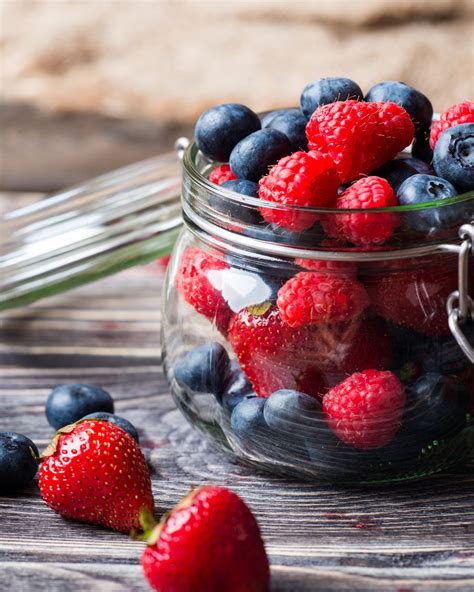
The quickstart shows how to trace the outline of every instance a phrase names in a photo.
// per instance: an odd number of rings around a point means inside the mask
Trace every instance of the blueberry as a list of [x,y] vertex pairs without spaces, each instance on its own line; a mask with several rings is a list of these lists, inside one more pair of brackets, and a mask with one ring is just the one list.
[[449,128],[442,133],[439,138],[434,149],[433,164],[436,174],[450,182],[460,191],[469,191],[474,189],[474,123],[466,123]]
[[276,224],[271,224],[266,226],[262,225],[246,230],[245,234],[253,238],[270,242],[292,246],[303,246],[314,247],[318,245],[324,237],[324,233],[319,223],[317,223],[310,228],[303,231],[294,231],[281,227]]
[[215,106],[204,112],[199,118],[195,127],[195,140],[198,147],[205,156],[214,161],[227,162],[234,147],[247,136],[260,129],[261,125],[258,115],[244,105],[231,103]]
[[0,493],[9,493],[16,492],[22,489],[31,482],[35,475],[38,467],[38,462],[36,459],[39,455],[36,445],[27,437],[14,432],[5,432],[0,434]]
[[[422,360],[423,365],[426,370],[435,371],[445,374],[452,374],[464,371],[471,367],[471,363],[460,348],[456,340],[452,336],[442,337],[428,339],[426,353]],[[474,322],[470,321],[462,325],[462,330],[467,339],[470,343],[474,343]]]
[[292,153],[301,150],[306,151],[308,148],[308,143],[306,135],[306,128],[307,120],[304,114],[299,109],[289,109],[276,114],[265,126],[262,121],[262,127],[272,129],[278,130],[286,135],[290,142]]
[[417,170],[405,161],[409,159],[396,159],[386,163],[372,173],[374,175],[386,179],[395,193],[396,193],[403,182],[410,177],[417,174]]
[[396,103],[405,109],[410,116],[415,126],[416,133],[426,132],[431,125],[433,114],[433,108],[429,99],[422,93],[416,89],[402,82],[396,81],[383,81],[370,88],[365,98],[366,101],[373,102],[386,102],[388,101]]
[[251,398],[256,396],[251,383],[237,361],[232,359],[228,375],[222,395],[219,401],[225,409],[232,412],[236,405],[246,397]]
[[81,419],[97,419],[107,421],[117,426],[127,432],[133,438],[139,443],[139,436],[137,431],[135,427],[126,419],[120,416],[105,412],[95,412],[87,415]]
[[348,99],[363,100],[363,93],[359,86],[353,81],[347,78],[337,77],[328,77],[317,80],[306,85],[302,92],[300,99],[301,109],[308,120],[318,106],[338,101],[343,101]]
[[265,421],[263,411],[266,399],[257,397],[245,399],[238,404],[233,410],[231,418],[231,426],[234,433],[243,440],[247,440],[251,441],[260,436],[268,433],[268,427]]
[[186,387],[194,392],[205,393],[213,393],[217,398],[221,396],[229,372],[230,362],[226,349],[220,344],[216,342],[211,342],[195,348],[177,359],[174,365],[174,376],[176,380],[181,386]]
[[428,443],[435,440],[449,437],[460,431],[465,425],[467,420],[466,416],[470,394],[470,389],[458,378],[451,376],[446,376],[433,372],[428,372],[423,375],[412,385],[407,394],[407,403],[403,418],[404,430],[409,433],[416,435],[420,443]]
[[100,387],[88,384],[64,384],[55,388],[49,396],[46,403],[46,416],[49,424],[57,430],[64,426],[75,422],[90,413],[98,411],[114,413],[114,405],[113,400],[109,393]]
[[[214,194],[209,197],[209,204],[213,209],[222,213],[233,221],[246,225],[259,225],[263,220],[260,213],[256,207],[248,204],[230,199],[226,196]],[[225,182],[221,185],[224,189],[252,197],[258,197],[258,184],[244,179],[238,179]]]
[[271,127],[271,123],[275,117],[292,112],[297,112],[301,113],[300,109],[294,108],[281,108],[283,109],[278,109],[271,111],[267,113],[262,117],[261,122],[262,129],[264,128]]
[[290,142],[286,135],[275,129],[266,129],[257,131],[249,135],[239,142],[232,151],[229,158],[229,162],[232,170],[238,178],[254,181],[258,181],[261,177],[268,173],[269,168],[278,162],[281,158],[290,154],[291,150]]
[[[397,192],[397,197],[400,205],[417,205],[428,204],[431,202],[451,198],[457,195],[456,190],[453,185],[444,179],[431,175],[417,174],[408,178],[402,183]],[[442,206],[427,208],[419,211],[407,213],[405,217],[405,222],[407,226],[420,232],[427,233],[442,229],[444,227],[449,227],[458,222],[462,214],[460,205],[454,204],[455,205]]]
[[321,406],[318,400],[301,392],[287,389],[281,389],[271,394],[267,401],[264,411],[265,421],[271,429],[281,432],[296,434],[294,436],[301,436],[303,431],[307,432],[312,430],[316,431],[321,424],[325,425],[325,421],[322,415]]
[[[412,156],[428,164],[431,164],[433,159],[433,151],[429,144],[429,140],[426,133],[421,133],[423,134],[415,135],[411,150]],[[420,172],[425,172],[423,171],[417,171]]]
[[420,174],[424,174],[433,175],[434,171],[432,167],[425,161],[421,159],[414,157],[411,157],[403,159],[404,163],[408,165],[414,169],[416,173]]
[[243,179],[239,179],[235,180],[231,180],[224,183],[220,186],[230,191],[233,191],[240,194],[245,195],[252,197],[258,197],[258,184],[252,181],[247,180]]

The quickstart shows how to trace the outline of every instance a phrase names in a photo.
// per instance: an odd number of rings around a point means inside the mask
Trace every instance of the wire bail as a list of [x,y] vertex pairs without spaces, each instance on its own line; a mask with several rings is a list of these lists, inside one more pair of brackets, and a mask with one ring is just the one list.
[[469,320],[474,321],[474,302],[469,293],[469,256],[474,255],[474,222],[460,226],[459,235],[463,242],[461,244],[458,249],[458,290],[452,292],[448,298],[447,303],[448,321],[450,329],[459,346],[468,359],[474,364],[474,346],[470,344],[462,330],[462,325]]

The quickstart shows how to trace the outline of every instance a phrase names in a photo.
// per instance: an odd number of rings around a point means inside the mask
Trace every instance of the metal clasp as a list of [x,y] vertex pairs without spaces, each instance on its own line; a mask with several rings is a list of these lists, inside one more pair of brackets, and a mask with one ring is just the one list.
[[474,321],[474,302],[469,293],[469,256],[474,254],[474,223],[462,225],[459,231],[459,235],[463,242],[461,244],[458,250],[458,290],[452,292],[448,298],[447,303],[448,320],[450,329],[459,346],[470,361],[474,364],[474,346],[470,344],[462,330],[462,324],[470,320]]

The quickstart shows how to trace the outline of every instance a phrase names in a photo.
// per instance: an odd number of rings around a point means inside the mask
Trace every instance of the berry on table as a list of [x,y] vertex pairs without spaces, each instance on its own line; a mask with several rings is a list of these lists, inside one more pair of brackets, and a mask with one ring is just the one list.
[[434,149],[440,135],[447,129],[456,125],[467,123],[474,123],[474,101],[464,101],[464,102],[451,106],[443,113],[441,115],[439,120],[432,123],[429,141],[431,149]]
[[355,182],[337,197],[336,210],[352,209],[360,211],[349,214],[342,213],[329,216],[322,222],[324,227],[330,236],[343,238],[358,246],[365,246],[380,245],[386,242],[392,235],[399,222],[397,214],[388,213],[380,213],[372,214],[361,211],[376,208],[384,208],[396,206],[398,202],[391,186],[386,180],[375,176],[369,176]]
[[402,82],[396,81],[383,81],[371,87],[365,97],[365,100],[371,102],[392,102],[404,108],[410,116],[415,126],[416,133],[428,130],[431,124],[433,115],[433,108],[429,99],[422,93],[416,89]]
[[[317,152],[308,153],[300,151],[285,157],[280,160],[259,183],[259,197],[263,200],[286,206],[331,207],[335,202],[340,181],[333,163],[330,158]],[[293,230],[304,230],[312,226],[316,219],[314,214],[283,208],[267,208],[261,207],[260,211],[265,221]]]
[[228,162],[232,150],[239,142],[250,134],[260,129],[261,125],[258,115],[244,105],[233,103],[216,105],[204,112],[199,118],[195,127],[195,141],[200,151],[211,160],[222,162]]
[[177,272],[176,281],[176,286],[186,302],[192,306],[199,313],[215,323],[217,327],[221,332],[225,333],[232,312],[228,306],[220,291],[214,287],[210,281],[210,272],[229,268],[225,261],[203,250],[193,247],[187,247],[181,258]]
[[[453,185],[444,179],[433,175],[417,174],[408,178],[402,183],[397,192],[397,197],[400,205],[418,205],[451,198],[457,195],[457,191]],[[434,208],[428,208],[414,212],[406,213],[404,219],[406,225],[415,230],[425,233],[432,233],[453,225],[458,221],[461,213],[459,206],[442,206]]]
[[354,180],[371,172],[393,158],[413,140],[414,126],[407,112],[400,106],[392,102],[363,102],[347,100],[318,107],[311,117],[306,129],[309,150],[316,150],[328,155],[334,162],[343,183]]
[[0,434],[0,494],[14,493],[20,491],[32,481],[37,471],[39,454],[36,446],[30,439],[23,435],[13,432],[4,432]]
[[358,84],[348,78],[338,77],[325,77],[309,83],[304,87],[300,99],[300,106],[305,116],[309,119],[318,106],[339,101],[344,101],[349,99],[358,100],[363,100],[363,93]]
[[469,191],[474,189],[474,123],[467,123],[454,126],[449,128],[440,135],[437,142],[434,150],[433,163],[433,167],[437,175],[445,179],[451,183],[460,191]]
[[381,447],[389,443],[394,437],[400,427],[406,398],[403,386],[395,375],[389,371],[379,371],[371,369],[363,372],[353,374],[325,394],[323,400],[323,408],[329,425],[342,441],[357,448],[368,449]]
[[291,153],[291,146],[288,137],[283,133],[275,129],[266,128],[255,132],[249,135],[239,142],[232,151],[229,160],[231,168],[234,173],[238,178],[253,181],[257,181],[268,172],[268,169],[282,158]]
[[269,563],[258,525],[252,513],[240,497],[227,489],[209,485],[192,491],[165,515],[158,526],[146,513],[141,517],[146,533],[139,538],[148,542],[148,546],[143,553],[141,561],[145,576],[153,589],[162,592],[269,592],[270,578]]
[[347,321],[361,314],[369,303],[368,295],[363,285],[356,280],[343,276],[326,273],[314,272],[300,272],[285,283],[278,293],[277,304],[279,312],[283,322],[294,328],[314,324]]
[[194,348],[176,360],[173,367],[173,374],[175,379],[181,386],[186,387],[194,392],[203,393],[212,393],[220,400],[230,369],[230,361],[226,350],[220,343],[212,342]]
[[303,113],[297,109],[287,109],[276,114],[264,124],[262,120],[262,128],[266,128],[279,130],[287,136],[290,142],[292,153],[301,150],[307,150],[307,139],[305,131],[306,129],[307,119]]
[[225,163],[213,169],[209,176],[209,180],[213,183],[218,185],[222,185],[224,183],[228,181],[234,180],[237,178],[232,171],[229,164]]
[[47,419],[50,425],[57,430],[60,428],[75,422],[92,412],[101,411],[112,413],[114,412],[114,405],[113,400],[109,393],[100,387],[95,385],[85,384],[64,384],[55,388],[49,396],[47,400],[45,410]]
[[133,439],[139,443],[139,435],[136,429],[133,424],[126,419],[120,416],[113,414],[105,412],[96,412],[88,414],[81,419],[96,419],[110,422],[127,432]]
[[43,461],[39,474],[39,485],[42,497],[48,506],[63,517],[104,526],[122,532],[127,532],[139,526],[139,514],[143,507],[153,513],[154,504],[148,467],[138,444],[129,434],[119,427],[108,421],[84,420],[60,430],[52,442],[42,455]]

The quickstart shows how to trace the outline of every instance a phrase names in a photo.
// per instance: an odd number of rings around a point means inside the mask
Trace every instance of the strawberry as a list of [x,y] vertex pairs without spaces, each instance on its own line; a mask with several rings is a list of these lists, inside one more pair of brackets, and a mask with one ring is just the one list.
[[143,553],[141,560],[145,576],[153,589],[159,592],[268,592],[270,577],[269,563],[258,525],[252,513],[240,497],[227,489],[215,486],[203,486],[191,492],[183,499],[157,525],[143,512],[142,521],[146,533],[139,538],[147,541],[149,545]]
[[414,134],[414,126],[407,112],[400,106],[391,102],[366,102],[347,100],[332,103],[318,107],[311,117],[306,129],[309,148],[328,155],[334,162],[343,183],[351,181],[371,172],[386,162],[394,158],[396,154],[412,142]]
[[204,316],[214,323],[221,332],[225,334],[230,317],[232,312],[221,293],[211,282],[212,273],[229,267],[224,260],[205,251],[194,247],[187,247],[182,255],[179,265],[176,278],[176,286],[186,302],[190,304],[198,313]]
[[154,504],[148,467],[138,444],[130,435],[118,426],[107,421],[95,420],[82,420],[58,430],[55,437],[42,456],[43,460],[39,475],[39,485],[42,497],[48,506],[63,517],[100,525],[122,532],[129,532],[133,527],[139,527],[139,514],[142,507],[152,513]]
[[243,309],[233,316],[229,325],[228,339],[236,354],[240,364],[259,396],[268,397],[273,392],[280,389],[300,390],[310,395],[316,396],[320,394],[323,386],[321,377],[315,369],[312,347],[313,340],[311,332],[306,328],[293,328],[283,322],[277,307],[265,304]]

